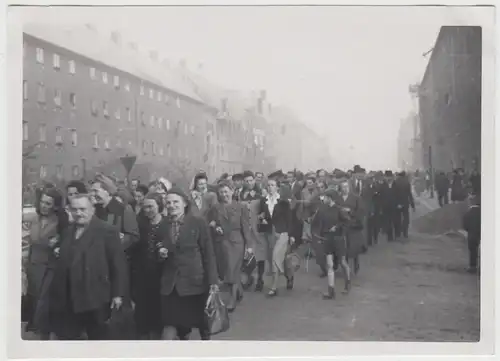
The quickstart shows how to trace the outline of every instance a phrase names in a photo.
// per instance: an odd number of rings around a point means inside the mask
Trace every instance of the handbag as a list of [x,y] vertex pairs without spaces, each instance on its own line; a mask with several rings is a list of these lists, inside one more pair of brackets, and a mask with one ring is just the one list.
[[136,339],[136,331],[134,313],[134,307],[130,301],[125,301],[119,309],[112,309],[110,317],[108,321],[108,330],[109,340],[132,340]]
[[250,254],[246,253],[245,254],[241,269],[241,281],[243,289],[245,290],[251,287],[254,281],[254,276],[253,278],[252,274],[255,269],[257,264],[256,259],[254,254]]
[[290,246],[285,257],[285,268],[287,272],[287,274],[292,274],[298,271],[300,268],[301,259],[299,255],[295,252],[290,250]]
[[215,335],[227,331],[230,327],[229,313],[225,305],[222,300],[219,292],[210,291],[209,296],[207,300],[204,312],[205,313],[206,321],[210,335]]

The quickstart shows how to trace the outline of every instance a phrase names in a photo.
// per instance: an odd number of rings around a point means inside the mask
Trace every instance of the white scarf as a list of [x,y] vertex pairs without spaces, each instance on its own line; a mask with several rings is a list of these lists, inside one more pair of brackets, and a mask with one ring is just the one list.
[[279,193],[274,196],[274,197],[270,194],[267,195],[266,199],[266,203],[268,206],[269,212],[272,217],[273,213],[273,212],[276,205],[277,205],[280,198],[280,197]]

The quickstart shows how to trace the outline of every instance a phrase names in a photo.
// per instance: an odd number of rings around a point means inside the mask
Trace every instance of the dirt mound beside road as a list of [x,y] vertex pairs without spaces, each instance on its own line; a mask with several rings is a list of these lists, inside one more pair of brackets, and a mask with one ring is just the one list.
[[414,230],[420,233],[439,235],[452,231],[457,231],[462,229],[462,219],[469,206],[467,202],[459,202],[461,203],[449,204],[426,214],[412,221],[411,226]]

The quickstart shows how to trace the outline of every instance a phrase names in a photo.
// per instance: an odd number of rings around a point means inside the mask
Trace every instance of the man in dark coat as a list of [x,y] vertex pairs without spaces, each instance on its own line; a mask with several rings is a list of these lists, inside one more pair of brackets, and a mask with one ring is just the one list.
[[125,256],[121,244],[118,229],[102,221],[95,216],[91,201],[87,195],[77,195],[71,200],[70,207],[75,222],[66,229],[62,236],[62,240],[56,252],[59,256],[59,261],[56,266],[50,292],[50,306],[55,334],[61,339],[78,339],[84,330],[89,340],[106,340],[108,336],[107,321],[110,316],[111,308],[120,309],[126,292],[127,272]]
[[[396,203],[398,222],[400,222],[401,233],[406,240],[408,238],[409,222],[410,224],[409,213],[409,207],[411,206],[412,210],[415,211],[415,207],[414,200],[412,192],[411,185],[407,177],[406,172],[402,171],[399,176],[396,182],[397,194]],[[398,238],[402,235],[399,232],[396,232],[396,238]]]
[[299,203],[298,201],[302,200],[302,191],[304,184],[304,178],[303,174],[295,171],[290,171],[287,173],[287,177],[290,183],[291,200],[292,214],[292,227],[291,236],[296,240],[292,247],[295,251],[302,243],[303,224],[299,218],[298,212],[299,210]]
[[450,186],[450,183],[448,178],[445,174],[445,173],[441,171],[436,174],[435,179],[435,185],[436,191],[438,195],[438,200],[440,207],[443,207],[444,205],[449,203],[448,195]]
[[478,170],[474,169],[469,179],[470,184],[472,193],[480,197],[481,191],[481,176]]
[[369,179],[365,183],[364,188],[361,193],[364,206],[366,213],[366,231],[367,245],[371,246],[378,243],[378,236],[380,229],[381,207],[381,199],[380,195],[381,187],[376,178],[376,174],[372,174]]
[[233,196],[233,200],[238,201],[240,201],[241,194],[243,190],[243,184],[244,178],[243,174],[234,174],[231,178],[233,184],[234,190]]
[[384,174],[384,182],[381,186],[380,194],[381,198],[382,213],[383,223],[388,242],[394,241],[394,236],[400,234],[401,231],[400,226],[400,219],[398,216],[398,211],[396,201],[398,197],[397,193],[397,189],[394,178],[393,171],[387,170]]
[[467,234],[468,245],[469,253],[469,265],[468,272],[472,273],[476,273],[478,268],[478,260],[479,250],[481,235],[481,215],[480,198],[477,194],[471,197],[471,205],[466,213],[463,218],[463,227]]
[[127,251],[133,244],[137,242],[139,238],[139,234],[136,216],[131,206],[126,203],[120,201],[113,195],[118,191],[105,182],[97,181],[93,183],[91,188],[92,194],[95,200],[95,215],[102,220],[116,227],[120,233],[120,237],[124,250]]

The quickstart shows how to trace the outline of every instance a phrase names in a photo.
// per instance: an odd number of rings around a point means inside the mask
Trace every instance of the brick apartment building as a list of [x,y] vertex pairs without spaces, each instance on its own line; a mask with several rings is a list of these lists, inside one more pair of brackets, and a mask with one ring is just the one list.
[[135,43],[125,44],[117,33],[103,34],[88,25],[65,29],[29,24],[24,29],[23,100],[23,149],[34,149],[30,157],[24,160],[23,171],[24,182],[35,182],[40,179],[63,181],[90,177],[98,169],[123,178],[125,171],[118,160],[121,155],[137,155],[137,165],[132,172],[133,178],[138,176],[145,182],[168,171],[188,168],[194,171],[201,168],[209,171],[214,169],[209,165],[216,162],[207,150],[207,134],[213,126],[213,120],[216,110],[206,105],[186,83],[152,52],[148,56],[140,53]]
[[443,26],[440,31],[419,89],[420,140],[422,147],[423,163],[427,169],[429,165],[429,147],[431,152],[433,168],[447,171],[457,167],[462,167],[469,170],[476,165],[480,167],[481,151],[481,77],[482,43],[481,28],[469,26]]

